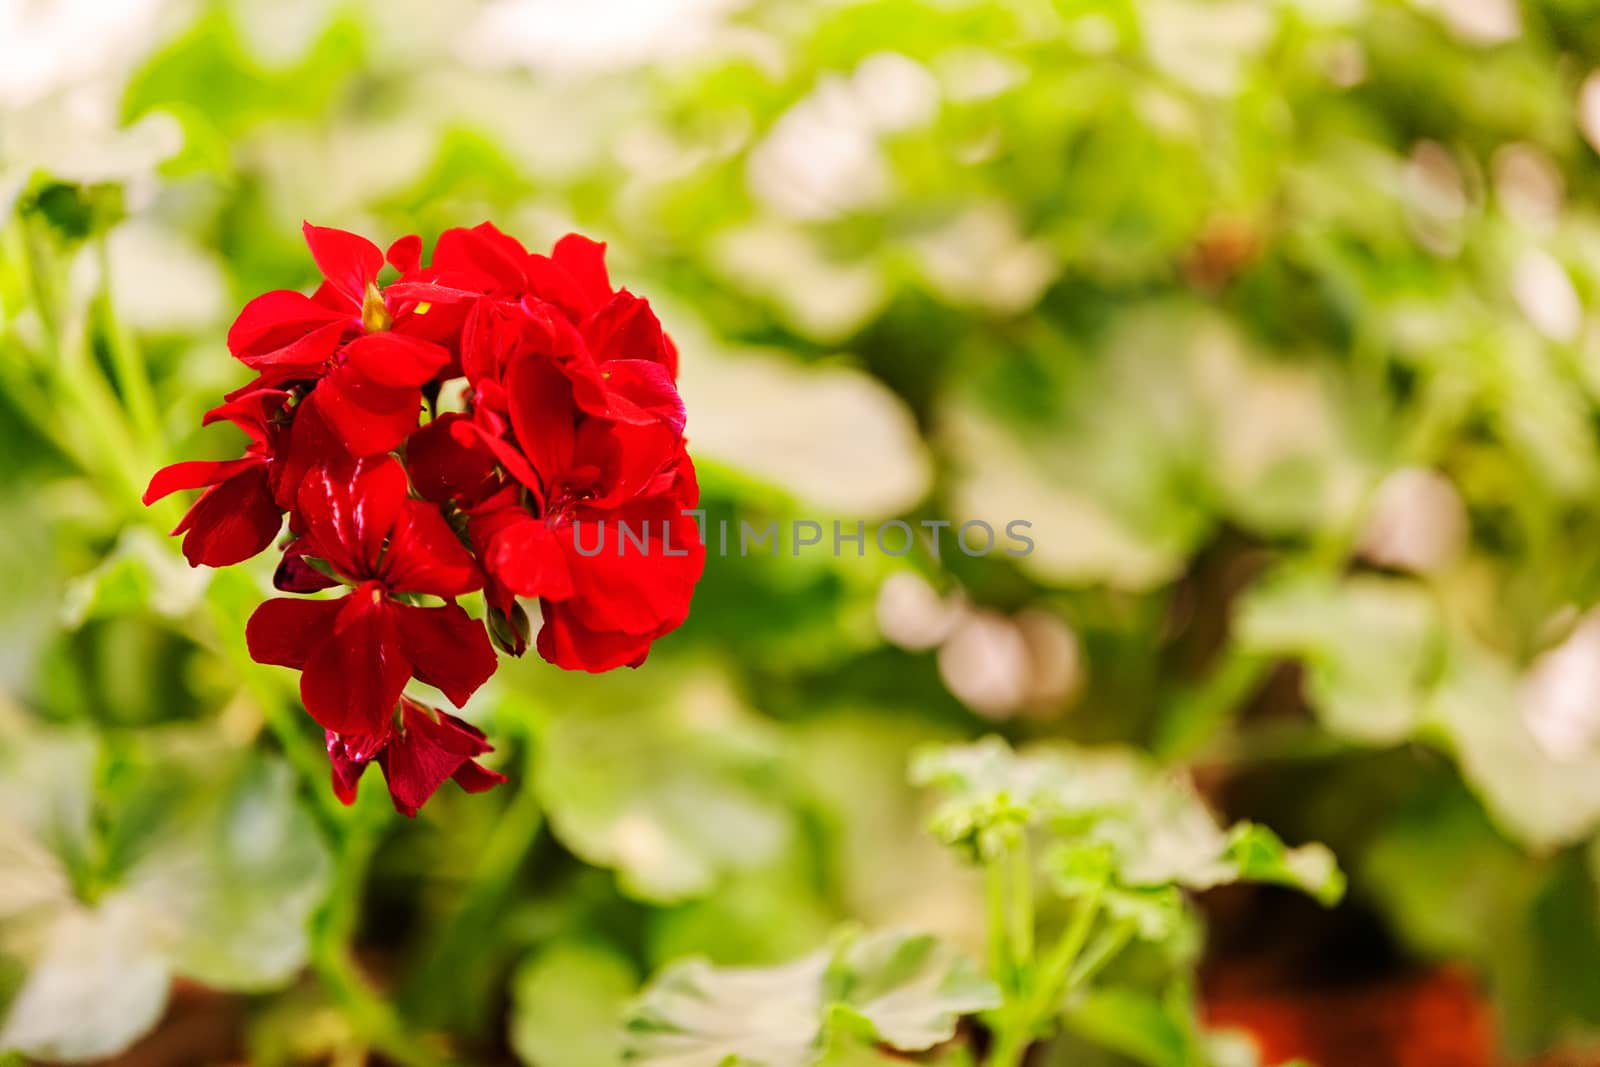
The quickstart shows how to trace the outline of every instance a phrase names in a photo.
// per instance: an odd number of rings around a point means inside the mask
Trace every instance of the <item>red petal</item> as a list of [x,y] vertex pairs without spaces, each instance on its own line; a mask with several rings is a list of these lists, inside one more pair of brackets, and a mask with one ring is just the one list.
[[[349,316],[328,308],[299,292],[291,290],[274,290],[258,296],[246,304],[230,328],[226,344],[233,355],[250,365],[270,363],[315,361],[309,350],[294,352],[286,351],[312,334],[331,325],[343,326]],[[334,343],[328,344],[330,354]],[[338,330],[333,336],[336,343]]]
[[385,259],[403,275],[419,270],[421,262],[422,241],[418,235],[407,235],[399,238],[391,244],[385,254]]
[[610,298],[612,289],[604,259],[606,245],[575,233],[566,235],[556,242],[552,252],[552,259],[574,279],[590,307],[598,307]]
[[280,438],[278,450],[270,467],[275,498],[286,511],[295,507],[298,490],[315,468],[323,466],[351,465],[354,461],[339,439],[328,426],[315,405],[308,399],[295,406],[291,423]]
[[478,446],[476,434],[464,434],[469,444],[463,444],[462,437],[452,432],[452,428],[465,420],[465,416],[451,412],[440,416],[413,434],[406,443],[406,465],[414,488],[424,498],[438,503],[475,494],[494,472],[494,460],[486,449]]
[[555,532],[542,520],[534,518],[520,509],[509,509],[501,518],[488,520],[485,533],[487,549],[483,561],[485,568],[506,588],[520,596],[563,599],[573,594],[573,584],[560,538],[570,536],[570,531]]
[[307,658],[301,681],[301,697],[309,713],[325,728],[341,734],[377,734],[384,731],[411,672],[395,632],[393,613],[401,609],[385,601],[376,585],[368,583],[345,598],[332,631]]
[[644,360],[662,364],[666,362],[665,339],[660,323],[646,301],[624,290],[612,297],[584,322],[581,331],[595,359],[600,362],[619,359]]
[[[606,513],[581,517],[584,523],[606,521],[603,549],[593,557],[571,552],[568,559],[575,591],[571,599],[564,602],[586,628],[598,631],[619,631],[635,634],[656,632],[678,626],[687,616],[694,589],[703,569],[705,551],[694,518],[682,515],[675,500],[658,498]],[[583,547],[592,548],[599,537],[593,528],[583,529]],[[642,552],[636,540],[644,543]]]
[[[602,373],[614,400],[623,399],[638,410],[670,427],[674,434],[682,435],[686,424],[686,408],[665,364],[640,360],[618,360],[610,361],[602,365]],[[624,417],[618,421],[633,422],[638,420]],[[613,403],[614,410],[621,406]]]
[[192,566],[224,567],[251,558],[271,544],[282,525],[282,513],[273,499],[267,467],[258,460],[246,469],[207,491],[190,510],[180,525],[188,530],[183,543],[183,553]]
[[[224,461],[210,461],[200,460],[179,462],[160,469],[153,476],[141,500],[147,506],[177,491],[215,485],[250,467],[260,465],[263,461],[257,457],[248,456],[237,459]],[[175,533],[189,526],[187,520]]]
[[224,420],[232,423],[252,438],[257,444],[268,445],[273,435],[273,420],[283,409],[290,393],[278,389],[260,388],[237,395],[223,404],[206,412],[202,419],[202,427]]
[[343,350],[346,366],[374,385],[393,387],[417,387],[427,382],[451,360],[447,349],[427,341],[386,331],[367,335],[352,341]]
[[461,765],[452,777],[463,790],[470,794],[481,793],[507,781],[506,776],[490,770],[473,761],[469,760]]
[[315,403],[320,415],[353,456],[369,456],[395,449],[418,425],[422,399],[418,387],[392,387],[375,384],[347,365],[335,369],[313,392],[307,403]]
[[360,235],[332,228],[318,227],[307,222],[302,225],[305,239],[315,261],[329,284],[358,308],[363,304],[367,285],[375,280],[383,264],[383,255],[375,244]]
[[392,606],[400,646],[411,670],[418,679],[441,690],[451,702],[459,707],[494,673],[497,660],[483,624],[473,619],[457,604],[428,608],[397,604]]
[[382,553],[383,543],[398,519],[408,493],[404,469],[391,457],[381,455],[334,468],[316,467],[297,493],[297,510],[305,524],[311,543],[306,550],[329,561],[338,571],[352,578],[363,579],[374,576]]
[[545,359],[530,356],[514,361],[505,375],[509,413],[518,444],[538,474],[546,492],[571,468],[575,443],[575,427],[578,414],[570,381]]
[[314,652],[331,637],[337,617],[346,600],[313,600],[294,598],[274,598],[266,601],[255,610],[246,626],[247,645],[252,659],[258,663],[301,669]]
[[383,560],[383,578],[389,589],[396,592],[417,592],[449,598],[466,594],[482,587],[482,576],[472,558],[435,506],[422,500],[406,499],[393,528]]
[[581,670],[598,673],[624,666],[639,666],[648,654],[654,636],[650,634],[638,635],[591,630],[577,620],[566,602],[540,601],[544,622],[537,636],[536,646],[542,658],[566,670]]
[[[473,757],[490,750],[480,730],[442,711],[431,714],[425,709],[408,701],[404,705],[404,732],[388,745],[383,757],[383,765],[395,806],[402,814],[413,815],[445,781],[458,776]],[[492,779],[505,780],[478,767],[481,775],[466,774],[466,779],[480,792],[496,783]]]
[[472,228],[452,228],[443,232],[436,243],[433,259],[433,267],[440,272],[441,281],[464,289],[495,290],[507,293],[518,293],[528,284],[523,266],[528,254],[521,244],[486,222]]

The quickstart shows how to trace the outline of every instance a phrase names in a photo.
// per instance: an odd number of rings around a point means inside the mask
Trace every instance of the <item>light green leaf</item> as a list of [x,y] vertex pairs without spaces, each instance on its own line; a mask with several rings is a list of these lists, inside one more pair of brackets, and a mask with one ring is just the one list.
[[1295,656],[1305,661],[1307,695],[1320,720],[1334,733],[1367,743],[1395,743],[1410,735],[1420,716],[1430,670],[1436,667],[1441,638],[1436,606],[1423,586],[1409,580],[1362,575],[1340,580],[1330,576],[1292,575],[1266,581],[1245,594],[1236,616],[1235,629],[1241,648],[1266,654]]
[[1461,640],[1452,649],[1449,666],[1431,705],[1428,723],[1455,753],[1463,775],[1503,831],[1528,846],[1542,850],[1562,847],[1585,839],[1600,823],[1600,751],[1593,750],[1556,760],[1540,744],[1525,722],[1517,675],[1510,665],[1489,652]]
[[1066,1007],[1065,1019],[1071,1030],[1081,1036],[1149,1067],[1196,1067],[1189,1054],[1189,1037],[1182,1018],[1175,1017],[1168,1004],[1145,992],[1123,988],[1098,988],[1072,999]]
[[158,944],[150,915],[142,903],[125,893],[105,897],[95,909],[73,906],[59,914],[46,933],[42,947],[34,957],[23,986],[12,1001],[0,1032],[0,1049],[16,1049],[32,1057],[47,1060],[89,1060],[110,1056],[124,1049],[157,1022],[166,1003],[171,976],[170,962]]
[[1110,884],[1127,889],[1172,885],[1201,890],[1241,880],[1273,882],[1297,887],[1330,904],[1343,893],[1344,883],[1331,854],[1317,844],[1291,850],[1267,829],[1246,824],[1225,831],[1185,778],[1160,769],[1132,750],[1039,748],[1020,754],[993,736],[973,744],[926,748],[913,760],[913,781],[941,786],[947,798],[934,815],[934,829],[946,842],[965,847],[981,846],[983,834],[1004,824],[1037,826],[1056,843],[1069,846],[1053,855],[1058,888],[1069,895],[1081,892],[1097,863]]
[[0,948],[27,973],[0,1021],[0,1047],[47,1059],[92,1059],[116,1054],[159,1018],[174,974],[221,989],[259,990],[288,981],[306,960],[308,917],[323,893],[328,858],[315,827],[297,805],[294,777],[276,761],[230,753],[207,737],[179,732],[153,734],[105,756],[88,735],[25,727],[9,720],[0,724],[8,743],[0,776]]
[[823,983],[832,953],[823,949],[785,965],[763,968],[717,968],[704,959],[688,959],[671,965],[648,986],[627,1017],[624,1056],[628,1062],[660,1067],[804,1067],[820,1057],[824,1016]]
[[964,955],[931,935],[908,936],[891,932],[869,933],[847,943],[828,975],[828,997],[833,1003],[868,1022],[876,1039],[904,1051],[921,1051],[952,1037],[960,1017],[999,1005],[998,989]]
[[597,943],[563,940],[543,950],[520,966],[512,983],[513,1006],[510,1037],[513,1048],[524,1062],[539,1067],[614,1067],[621,1057],[621,1031],[619,1022],[629,997],[634,993],[638,982],[632,964],[613,950]]
[[312,820],[295,801],[295,780],[286,766],[268,762],[248,768],[227,794],[163,834],[155,849],[128,874],[126,882],[151,913],[163,915],[171,937],[165,943],[176,971],[213,987],[240,990],[266,989],[289,979],[303,965],[308,949],[307,926],[310,914],[324,892],[329,862]]
[[541,745],[538,786],[555,832],[565,844],[588,863],[615,868],[627,892],[651,901],[678,901],[706,893],[728,872],[758,868],[779,855],[793,832],[791,816],[762,786],[776,753],[768,736],[721,688],[690,686],[675,694],[656,694],[654,704],[601,711],[588,707],[550,722]]
[[659,1067],[721,1067],[730,1063],[755,1067],[809,1067],[847,1034],[905,1051],[921,1051],[952,1037],[961,1017],[999,1005],[999,992],[964,956],[931,936],[881,932],[843,938],[837,945],[786,964],[767,968],[718,968],[697,958],[669,966],[646,990],[629,1015],[625,1045],[627,1060]]

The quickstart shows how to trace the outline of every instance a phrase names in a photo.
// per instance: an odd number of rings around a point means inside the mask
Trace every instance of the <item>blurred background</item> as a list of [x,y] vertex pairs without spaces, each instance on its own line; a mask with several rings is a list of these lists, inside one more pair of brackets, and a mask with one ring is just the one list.
[[[132,1064],[462,1062],[588,1067],[614,1062],[619,1007],[657,966],[691,952],[725,963],[781,961],[816,946],[840,920],[925,927],[972,945],[982,929],[971,876],[921,832],[928,808],[903,775],[913,745],[982,735],[1132,743],[1192,773],[1219,809],[1335,848],[1353,886],[1332,913],[1264,889],[1208,898],[1201,1001],[1216,1022],[1253,1027],[1264,1055],[1302,1053],[1330,1066],[1600,1063],[1600,12],[1590,0],[492,0],[488,3],[102,0],[0,0],[0,1045]],[[573,228],[608,242],[613,279],[650,298],[681,351],[691,446],[712,520],[1029,520],[1033,553],[711,557],[689,620],[636,671],[591,678],[509,660],[464,713],[488,731],[510,784],[475,798],[447,786],[415,822],[394,816],[376,778],[347,812],[329,794],[318,732],[296,703],[293,674],[248,662],[242,624],[270,582],[270,559],[224,572],[189,569],[166,534],[183,506],[140,507],[149,473],[176,458],[237,455],[231,429],[197,430],[201,413],[248,376],[223,345],[230,319],[258,291],[313,284],[301,219],[389,239],[489,219],[539,249]],[[1061,1067],[1160,1060],[1044,1049]]]

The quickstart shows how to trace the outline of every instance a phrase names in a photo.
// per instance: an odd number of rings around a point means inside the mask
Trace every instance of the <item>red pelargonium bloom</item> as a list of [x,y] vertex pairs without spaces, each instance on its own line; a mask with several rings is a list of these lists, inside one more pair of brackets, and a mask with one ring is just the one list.
[[[555,362],[573,382],[576,402],[585,412],[630,422],[669,421],[680,433],[684,424],[682,403],[674,386],[678,368],[677,352],[646,301],[624,290],[612,290],[604,260],[605,246],[572,233],[559,240],[550,257],[530,253],[515,240],[487,223],[468,229],[451,229],[440,236],[432,266],[389,288],[396,297],[448,308],[461,320],[460,350],[462,370],[475,388],[498,381],[514,358],[533,351]],[[482,398],[496,407],[493,388],[481,391]]]
[[510,421],[522,458],[507,466],[527,494],[511,489],[475,508],[469,532],[489,577],[489,598],[504,612],[511,595],[539,598],[544,622],[536,642],[541,655],[559,666],[596,672],[643,663],[653,640],[682,624],[704,564],[704,548],[695,518],[687,512],[699,498],[693,467],[678,434],[667,424],[635,425],[576,415],[570,385],[556,369],[534,357],[515,362],[507,375]]
[[183,552],[191,565],[226,566],[248,559],[269,545],[282,525],[282,509],[275,498],[271,469],[281,433],[288,394],[280,390],[262,389],[246,393],[206,413],[202,426],[226,419],[244,431],[250,439],[243,457],[226,461],[188,461],[172,464],[155,473],[142,499],[146,506],[180,489],[207,488],[172,533],[184,533]]
[[[424,387],[454,362],[450,349],[418,335],[416,302],[390,304],[375,282],[386,258],[376,245],[359,235],[306,223],[304,229],[307,243],[326,280],[311,297],[289,289],[268,292],[247,304],[228,333],[228,345],[233,355],[259,374],[249,388],[302,386],[312,390],[308,399],[353,455],[365,456],[393,449],[417,428]],[[416,270],[421,242],[407,236],[390,247],[388,259],[401,271]]]
[[354,803],[360,778],[370,763],[377,762],[385,777],[396,810],[411,818],[446,780],[454,779],[467,793],[481,793],[506,780],[504,776],[480,765],[475,758],[493,750],[480,729],[439,709],[432,709],[407,697],[401,697],[398,723],[393,717],[382,732],[370,735],[343,735],[328,731],[327,740],[333,790],[344,804]]
[[[519,597],[538,599],[543,620],[536,645],[543,657],[565,668],[599,671],[643,662],[654,640],[683,622],[704,562],[694,469],[684,445],[685,411],[676,386],[678,354],[646,301],[612,285],[601,244],[570,234],[542,256],[487,223],[443,233],[427,265],[417,237],[400,238],[386,251],[354,233],[305,225],[305,239],[324,280],[312,295],[282,289],[251,300],[227,334],[230,351],[256,375],[204,420],[234,422],[250,439],[236,461],[175,463],[152,477],[147,503],[186,487],[205,490],[177,528],[190,563],[220,566],[242,560],[270,544],[289,520],[274,585],[289,593],[317,593],[343,583],[351,591],[335,599],[280,597],[259,605],[246,626],[250,653],[257,661],[299,669],[303,702],[326,732],[335,792],[349,803],[367,763],[378,762],[398,810],[410,816],[450,777],[474,793],[503,780],[476,761],[489,747],[475,727],[403,695],[411,678],[438,688],[459,708],[493,672],[496,646],[520,656],[532,627]],[[462,378],[461,405],[420,422],[424,399],[437,410],[446,381]],[[455,601],[481,587],[488,605],[487,630]],[[400,276],[385,287],[377,281],[387,262]]]
[[[341,600],[271,599],[260,606],[246,625],[249,650],[256,661],[302,669],[301,694],[308,712],[327,729],[341,734],[378,735],[412,676],[441,690],[459,708],[493,672],[496,660],[482,624],[470,618],[452,599],[482,587],[478,567],[433,504],[408,497],[405,472],[398,462],[387,456],[364,459],[341,470],[317,469],[299,490],[296,509],[306,528],[304,554],[323,560],[333,572],[355,587]],[[444,606],[423,607],[398,598],[402,593],[444,597]]]

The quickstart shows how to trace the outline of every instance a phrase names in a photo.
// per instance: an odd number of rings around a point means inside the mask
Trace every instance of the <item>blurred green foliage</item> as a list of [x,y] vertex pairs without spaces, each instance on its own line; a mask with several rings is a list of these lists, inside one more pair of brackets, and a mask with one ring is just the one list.
[[[914,747],[979,735],[1134,744],[1205,781],[1213,801],[1294,841],[1326,840],[1407,961],[1460,960],[1482,977],[1508,1047],[1521,1055],[1594,1039],[1600,1021],[1600,347],[1600,7],[1588,0],[895,0],[453,5],[202,0],[193,4],[60,5],[0,44],[0,436],[0,718],[0,1043],[84,1056],[122,1045],[160,1013],[171,975],[249,992],[249,1054],[265,1064],[377,1049],[386,1059],[591,1067],[619,1047],[600,1027],[653,971],[686,954],[721,965],[778,963],[815,949],[840,920],[931,930],[976,952],[983,920],[974,878],[920,831],[931,811],[904,777]],[[690,438],[711,519],[1031,521],[1032,555],[933,553],[712,558],[689,620],[637,673],[573,678],[534,662],[509,665],[471,705],[512,783],[482,798],[443,793],[415,823],[392,816],[371,784],[353,810],[331,800],[318,737],[284,673],[248,662],[242,625],[269,578],[265,562],[223,574],[190,572],[163,534],[182,509],[138,504],[148,473],[176,457],[233,454],[227,430],[197,431],[200,413],[244,377],[221,343],[232,313],[257,291],[312,282],[301,218],[388,238],[487,219],[539,246],[575,227],[609,242],[614,277],[651,298],[682,351]],[[72,1048],[15,1013],[52,924],[71,924],[108,954],[55,992],[117,1007],[71,1014]],[[1159,1063],[1174,1004],[1110,990],[1075,1006],[1071,1025],[1136,1062]],[[155,936],[141,917],[139,856],[185,851],[196,898]],[[195,747],[224,753],[240,777],[206,781],[173,771]],[[39,783],[33,751],[70,750],[77,768]]]

